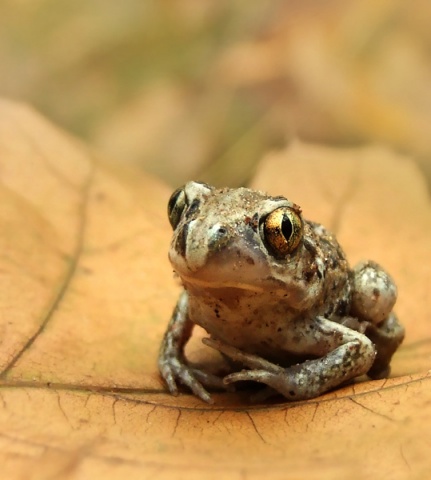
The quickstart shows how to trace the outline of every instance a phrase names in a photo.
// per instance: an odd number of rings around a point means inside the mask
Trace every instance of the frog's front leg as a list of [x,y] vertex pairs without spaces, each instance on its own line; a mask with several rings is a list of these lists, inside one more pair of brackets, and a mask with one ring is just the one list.
[[[299,329],[303,332],[307,331],[307,352],[302,344],[300,353],[307,353],[311,356],[319,355],[319,358],[311,360],[286,368],[273,364],[262,358],[239,350],[217,340],[206,339],[206,344],[220,351],[235,361],[240,362],[251,369],[230,374],[224,378],[224,382],[228,384],[240,381],[256,381],[267,385],[283,395],[290,400],[301,400],[316,397],[345,382],[368,372],[374,361],[376,352],[372,342],[365,335],[324,318],[320,318],[295,322],[295,329]],[[289,341],[289,347],[295,344]]]
[[187,364],[184,353],[184,348],[190,337],[194,326],[188,315],[188,294],[184,291],[181,295],[174,311],[163,340],[160,351],[158,362],[160,374],[165,381],[170,391],[173,395],[177,395],[178,391],[176,379],[191,389],[196,396],[209,403],[213,403],[211,397],[202,385],[220,389],[227,389],[221,378],[211,374],[191,367]]

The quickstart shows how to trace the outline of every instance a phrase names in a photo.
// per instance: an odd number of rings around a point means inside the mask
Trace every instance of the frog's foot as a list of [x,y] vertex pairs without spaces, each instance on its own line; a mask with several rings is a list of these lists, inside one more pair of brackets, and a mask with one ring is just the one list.
[[226,390],[226,385],[220,377],[189,366],[177,358],[159,358],[159,367],[161,375],[165,381],[171,394],[178,395],[177,381],[190,388],[195,395],[204,401],[211,404],[213,403],[211,396],[205,388]]

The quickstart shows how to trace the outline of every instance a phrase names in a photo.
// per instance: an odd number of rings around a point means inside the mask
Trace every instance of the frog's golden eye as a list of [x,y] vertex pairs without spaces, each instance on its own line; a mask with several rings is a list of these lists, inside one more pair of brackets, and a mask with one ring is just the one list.
[[274,254],[279,257],[283,257],[293,252],[298,246],[302,237],[303,229],[302,219],[298,213],[289,207],[279,207],[264,218],[263,225],[263,236],[264,240]]
[[169,200],[168,205],[168,217],[171,225],[174,230],[177,227],[180,221],[182,213],[187,205],[187,201],[183,186],[174,191]]

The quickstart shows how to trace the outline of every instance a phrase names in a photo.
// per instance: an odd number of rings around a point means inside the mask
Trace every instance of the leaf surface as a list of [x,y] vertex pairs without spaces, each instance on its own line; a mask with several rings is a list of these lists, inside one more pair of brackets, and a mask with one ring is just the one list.
[[[170,190],[154,179],[137,172],[115,170],[82,144],[60,131],[26,107],[4,101],[0,103],[0,193],[1,197],[0,320],[0,455],[4,479],[84,478],[177,479],[332,478],[369,478],[380,471],[393,479],[419,477],[430,469],[431,421],[430,277],[429,254],[431,215],[425,183],[413,163],[379,148],[340,150],[298,144],[263,160],[253,185],[276,194],[285,194],[301,205],[306,217],[320,221],[335,230],[353,263],[366,256],[377,260],[391,272],[400,287],[397,311],[407,330],[406,342],[394,359],[392,379],[357,383],[308,402],[249,405],[244,394],[215,394],[216,404],[209,407],[187,393],[175,398],[166,393],[157,373],[156,360],[159,344],[179,292],[166,257],[170,235],[165,209]],[[218,362],[213,353],[199,343],[199,331],[189,347],[189,356],[197,361]]]

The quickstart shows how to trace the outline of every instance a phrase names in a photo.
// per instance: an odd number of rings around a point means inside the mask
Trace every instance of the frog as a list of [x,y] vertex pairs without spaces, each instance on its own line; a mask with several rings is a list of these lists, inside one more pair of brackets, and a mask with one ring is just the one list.
[[[161,343],[158,364],[161,376],[172,395],[179,395],[178,384],[182,384],[204,402],[213,403],[212,390],[232,390],[241,384],[260,386],[254,394],[255,401],[264,401],[279,394],[290,402],[314,398],[366,375],[371,379],[388,378],[392,357],[404,339],[405,331],[393,310],[397,297],[397,288],[392,278],[378,263],[368,259],[351,268],[336,236],[322,225],[304,218],[300,206],[282,196],[272,196],[264,192],[247,188],[217,188],[202,182],[190,181],[172,193],[168,203],[168,216],[173,232],[168,258],[183,288]],[[197,324],[209,335],[201,340],[207,346],[219,352],[227,361],[229,368],[225,375],[217,375],[191,364],[186,358],[185,348]]]

